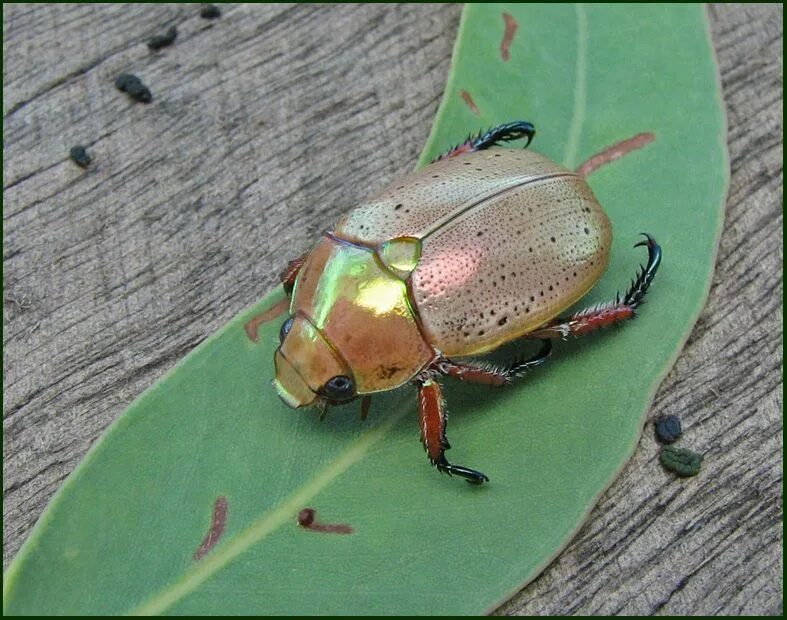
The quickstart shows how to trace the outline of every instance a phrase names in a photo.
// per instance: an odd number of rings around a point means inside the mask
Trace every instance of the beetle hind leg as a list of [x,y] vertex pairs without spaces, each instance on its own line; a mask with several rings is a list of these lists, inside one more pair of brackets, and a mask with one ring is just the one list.
[[643,246],[647,247],[649,256],[646,266],[641,266],[637,276],[632,282],[623,300],[623,303],[635,308],[642,304],[646,293],[652,283],[661,262],[662,251],[661,248],[652,236],[646,233],[641,234],[647,238],[634,245],[634,247],[639,247]]
[[447,418],[440,385],[431,379],[426,379],[418,383],[419,391],[419,410],[421,429],[421,440],[432,464],[442,473],[461,476],[471,484],[479,485],[489,481],[488,477],[482,473],[460,465],[455,465],[448,462],[445,456],[445,450],[450,448],[445,433]]
[[644,297],[652,283],[661,261],[662,252],[661,248],[652,236],[642,233],[647,238],[634,246],[646,246],[648,250],[648,260],[646,266],[641,266],[635,278],[622,299],[619,295],[611,302],[601,304],[581,311],[569,317],[559,318],[528,334],[527,337],[540,339],[560,337],[564,338],[570,335],[576,336],[589,332],[636,317],[635,310],[644,303]]
[[465,142],[455,146],[434,159],[433,162],[452,157],[465,153],[482,150],[499,144],[525,138],[527,142],[525,148],[529,145],[535,135],[535,129],[532,123],[525,121],[517,121],[509,123],[502,124],[474,136],[470,135]]

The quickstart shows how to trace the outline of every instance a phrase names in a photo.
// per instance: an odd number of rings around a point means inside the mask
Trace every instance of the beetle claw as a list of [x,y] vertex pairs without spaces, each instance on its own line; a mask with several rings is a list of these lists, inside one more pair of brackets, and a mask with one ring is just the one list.
[[635,244],[633,247],[647,246],[650,248],[658,245],[655,240],[650,234],[643,232],[639,234],[647,238],[646,239]]
[[481,485],[490,480],[485,474],[460,465],[456,465],[449,463],[444,457],[440,460],[433,463],[441,473],[447,474],[452,477],[454,474],[463,478],[469,483],[475,485]]
[[502,143],[522,139],[527,139],[524,149],[529,146],[536,132],[532,123],[525,121],[517,121],[492,127],[486,131],[479,131],[476,135],[470,134],[466,141],[448,150],[433,160],[433,162],[469,152],[479,151]]
[[644,296],[651,284],[660,265],[662,253],[661,248],[652,236],[647,233],[641,233],[646,239],[637,243],[634,247],[646,246],[648,250],[648,260],[646,266],[640,266],[637,277],[632,283],[623,299],[623,303],[635,308],[643,302]]

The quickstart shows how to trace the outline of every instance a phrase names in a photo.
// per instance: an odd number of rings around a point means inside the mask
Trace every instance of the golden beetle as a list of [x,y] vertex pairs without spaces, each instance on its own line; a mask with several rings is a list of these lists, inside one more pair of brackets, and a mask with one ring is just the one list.
[[[662,250],[649,234],[639,245],[647,246],[649,258],[624,296],[566,317],[557,316],[585,295],[601,277],[607,266],[612,235],[608,219],[583,177],[532,151],[500,148],[499,143],[526,137],[528,146],[536,131],[529,122],[516,122],[498,126],[449,150],[426,167],[390,185],[377,196],[346,214],[308,253],[292,262],[281,277],[290,298],[289,317],[280,328],[280,346],[275,353],[275,389],[290,407],[344,403],[362,395],[364,416],[370,395],[412,383],[419,389],[421,439],[432,463],[443,473],[456,474],[477,485],[489,480],[483,473],[447,462],[446,416],[438,376],[448,376],[469,382],[500,386],[547,360],[553,338],[577,335],[633,317],[656,273]],[[518,338],[538,339],[543,343],[537,356],[503,368],[465,361]]]

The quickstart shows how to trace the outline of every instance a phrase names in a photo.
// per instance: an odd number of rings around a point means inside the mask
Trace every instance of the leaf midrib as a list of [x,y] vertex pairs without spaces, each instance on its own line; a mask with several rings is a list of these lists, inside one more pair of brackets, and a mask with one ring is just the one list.
[[146,602],[130,611],[126,615],[159,615],[193,591],[222,568],[290,520],[316,495],[358,461],[400,421],[409,410],[406,406],[393,407],[394,412],[376,427],[364,433],[354,443],[331,462],[318,474],[293,492],[285,499],[227,542],[217,547],[202,560],[191,568],[177,581],[161,590]]
[[583,5],[579,3],[574,3],[577,25],[577,48],[575,66],[574,104],[566,149],[563,159],[563,163],[567,168],[572,169],[576,168],[579,143],[585,118],[585,113],[587,102],[587,60],[588,38],[587,16]]

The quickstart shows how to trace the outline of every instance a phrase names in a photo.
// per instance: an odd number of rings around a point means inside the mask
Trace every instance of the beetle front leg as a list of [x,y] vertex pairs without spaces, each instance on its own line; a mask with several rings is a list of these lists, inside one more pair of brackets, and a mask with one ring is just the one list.
[[297,258],[289,262],[287,266],[280,274],[280,280],[287,295],[290,295],[294,287],[297,276],[301,267],[305,261],[308,255],[308,251]]
[[647,246],[649,258],[646,266],[642,267],[623,298],[618,295],[614,301],[598,305],[581,311],[569,317],[559,318],[540,328],[528,334],[527,338],[553,338],[560,337],[564,338],[570,335],[576,336],[636,317],[635,311],[644,301],[644,297],[652,283],[661,261],[661,248],[650,235],[643,233],[646,239],[634,246]]
[[506,367],[499,368],[489,365],[456,362],[446,359],[438,361],[435,366],[437,370],[443,374],[460,380],[464,382],[496,386],[507,385],[530,370],[543,364],[551,354],[552,344],[550,340],[543,340],[541,348],[537,354],[531,358],[519,361]]
[[433,465],[443,473],[460,476],[464,478],[470,483],[479,485],[489,481],[488,477],[482,473],[462,466],[449,463],[445,457],[445,450],[450,448],[445,433],[447,418],[440,385],[430,378],[418,383],[419,393],[419,410],[422,442]]
[[532,123],[524,121],[517,121],[497,126],[475,136],[471,136],[464,142],[448,150],[433,160],[433,162],[462,154],[482,150],[497,145],[501,142],[506,142],[526,138],[527,142],[525,148],[529,145],[535,135],[535,129]]

